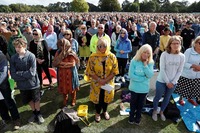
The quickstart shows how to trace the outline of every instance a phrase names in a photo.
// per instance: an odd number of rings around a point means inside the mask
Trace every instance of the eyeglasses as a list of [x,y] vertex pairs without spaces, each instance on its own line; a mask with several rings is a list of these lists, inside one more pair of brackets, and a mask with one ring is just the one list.
[[38,34],[37,33],[33,33],[34,36],[38,36]]
[[11,30],[11,32],[15,32],[17,30]]
[[103,29],[103,27],[98,27],[98,29]]
[[99,45],[98,47],[99,49],[108,47],[104,45]]

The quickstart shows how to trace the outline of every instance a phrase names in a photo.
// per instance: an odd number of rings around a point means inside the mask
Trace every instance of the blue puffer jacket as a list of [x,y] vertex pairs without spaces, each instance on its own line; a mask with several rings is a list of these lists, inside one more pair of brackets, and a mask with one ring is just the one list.
[[[124,32],[125,34],[125,36],[123,37],[120,35],[118,39],[114,48],[114,49],[116,52],[116,57],[121,58],[127,58],[127,59],[129,58],[128,54],[132,51],[132,47],[131,42],[128,38],[128,34],[126,30],[127,29],[122,28],[121,32]],[[122,55],[120,52],[122,49],[124,52]]]

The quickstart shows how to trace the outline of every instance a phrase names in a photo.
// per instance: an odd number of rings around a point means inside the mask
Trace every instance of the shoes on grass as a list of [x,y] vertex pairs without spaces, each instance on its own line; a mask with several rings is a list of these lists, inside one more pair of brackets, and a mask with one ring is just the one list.
[[40,113],[38,116],[37,114],[37,119],[39,124],[41,124],[45,122],[45,121],[42,115]]
[[153,113],[152,115],[152,119],[155,121],[157,121],[158,120],[157,115],[157,113]]
[[161,119],[162,121],[166,121],[166,118],[164,114],[160,114]]
[[100,114],[95,114],[95,120],[97,123],[100,122],[101,118]]
[[104,112],[104,116],[106,120],[109,120],[110,118],[110,114],[109,116],[108,112]]
[[20,119],[18,119],[14,121],[14,130],[18,130],[20,128],[21,122],[20,124]]
[[36,116],[37,115],[33,114],[32,115],[28,120],[29,123],[31,123],[35,122],[36,118]]

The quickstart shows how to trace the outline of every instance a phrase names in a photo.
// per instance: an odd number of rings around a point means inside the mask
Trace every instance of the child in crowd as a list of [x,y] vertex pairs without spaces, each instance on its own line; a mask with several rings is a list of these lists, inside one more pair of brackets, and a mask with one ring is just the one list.
[[40,84],[39,79],[37,74],[36,65],[36,57],[30,51],[26,50],[27,42],[22,38],[18,38],[13,41],[13,42],[16,52],[11,58],[10,65],[11,77],[16,81],[17,87],[20,91],[21,96],[22,98],[22,102],[25,104],[29,104],[33,112],[32,116],[28,120],[29,123],[31,123],[35,121],[37,121],[39,124],[44,122],[44,120],[40,112]]

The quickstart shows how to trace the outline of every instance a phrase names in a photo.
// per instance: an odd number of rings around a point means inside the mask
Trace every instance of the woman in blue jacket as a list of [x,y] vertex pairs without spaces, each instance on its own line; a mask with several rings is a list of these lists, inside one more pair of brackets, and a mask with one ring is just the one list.
[[145,44],[140,48],[134,57],[131,61],[128,74],[129,74],[130,80],[129,89],[131,92],[130,111],[129,121],[127,121],[131,124],[136,123],[134,124],[139,125],[141,120],[141,113],[144,103],[145,98],[147,94],[149,91],[150,85],[149,87],[150,79],[153,75],[154,74],[153,69],[154,62],[152,56],[152,49],[150,45],[149,44]]
[[122,28],[120,32],[120,35],[114,48],[115,52],[116,50],[116,55],[118,62],[119,75],[118,76],[116,79],[116,81],[119,81],[121,78],[122,82],[125,82],[124,73],[125,75],[125,68],[129,57],[129,53],[132,51],[132,47],[131,42],[128,38],[128,33],[126,29]]

